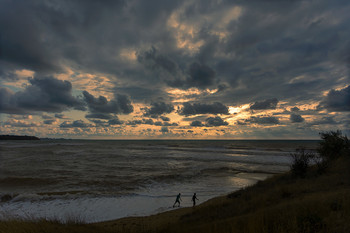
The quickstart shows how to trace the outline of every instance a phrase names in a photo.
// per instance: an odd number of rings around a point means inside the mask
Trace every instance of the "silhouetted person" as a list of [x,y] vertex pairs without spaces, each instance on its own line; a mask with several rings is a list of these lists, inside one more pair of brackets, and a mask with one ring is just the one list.
[[181,193],[179,193],[176,198],[176,200],[173,206],[174,209],[176,203],[178,203],[178,207],[180,207],[180,201],[182,201],[181,197]]
[[192,198],[193,206],[197,205],[196,204],[196,200],[200,200],[196,197],[196,193],[195,192]]

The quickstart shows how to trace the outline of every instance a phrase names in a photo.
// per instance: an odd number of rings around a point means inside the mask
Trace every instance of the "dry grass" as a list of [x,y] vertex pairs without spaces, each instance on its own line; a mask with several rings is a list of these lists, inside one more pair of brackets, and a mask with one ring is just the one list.
[[126,218],[112,221],[93,224],[71,223],[63,224],[56,221],[22,221],[10,220],[0,223],[0,233],[31,233],[46,232],[75,233],[124,232],[128,233],[141,232],[199,232],[208,233],[213,232],[265,233],[311,233],[322,232],[327,233],[340,232],[350,232],[350,155],[331,162],[325,173],[319,174],[317,167],[309,169],[304,178],[297,178],[289,173],[274,176],[255,185],[223,197],[215,198],[194,208],[183,208],[156,215],[145,217]]

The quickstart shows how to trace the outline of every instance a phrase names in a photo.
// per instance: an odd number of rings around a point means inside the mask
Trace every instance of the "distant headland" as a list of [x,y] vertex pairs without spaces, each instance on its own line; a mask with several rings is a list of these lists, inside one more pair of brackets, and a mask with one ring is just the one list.
[[15,135],[0,135],[0,140],[40,140],[39,138],[34,136],[30,136],[24,135],[25,136]]

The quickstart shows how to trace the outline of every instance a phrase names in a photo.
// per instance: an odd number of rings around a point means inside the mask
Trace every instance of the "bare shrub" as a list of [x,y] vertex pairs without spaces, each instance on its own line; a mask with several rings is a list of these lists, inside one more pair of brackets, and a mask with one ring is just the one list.
[[302,177],[304,177],[310,164],[310,163],[315,156],[315,155],[312,151],[308,151],[304,148],[298,148],[295,153],[291,153],[290,155],[292,160],[291,169],[292,173],[297,176]]

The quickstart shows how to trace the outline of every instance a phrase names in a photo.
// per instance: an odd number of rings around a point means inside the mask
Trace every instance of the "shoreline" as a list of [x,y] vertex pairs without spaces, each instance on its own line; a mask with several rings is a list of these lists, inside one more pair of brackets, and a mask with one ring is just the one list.
[[[334,162],[329,172],[322,174],[317,174],[317,169],[314,165],[306,178],[294,178],[290,171],[269,177],[252,185],[232,192],[228,194],[212,198],[194,207],[187,207],[142,217],[129,217],[108,221],[91,224],[91,226],[96,226],[108,230],[120,232],[235,232],[242,232],[243,228],[251,229],[246,232],[262,232],[263,228],[270,229],[270,225],[280,221],[284,229],[293,229],[281,232],[298,232],[297,228],[300,227],[300,218],[316,232],[326,225],[331,229],[339,229],[339,224],[342,228],[336,232],[350,232],[350,202],[347,198],[350,194],[350,172],[347,168],[350,163],[350,157],[346,157]],[[319,220],[309,220],[309,215]],[[271,233],[280,231],[267,231]]]
[[[53,219],[63,223],[75,216],[79,217],[88,224],[95,223],[118,220],[123,218],[134,217],[145,217],[175,210],[172,206],[175,200],[176,195],[168,195],[168,193],[175,193],[175,190],[191,190],[192,186],[184,186],[182,183],[182,186],[171,186],[171,191],[162,187],[155,189],[146,190],[136,194],[125,196],[82,196],[68,193],[66,197],[60,195],[57,197],[50,195],[37,196],[31,194],[27,195],[17,195],[14,200],[8,203],[4,202],[0,203],[0,206],[12,216],[16,216],[25,220],[27,216],[36,216],[37,219]],[[253,185],[262,180],[266,180],[272,174],[260,174],[260,176],[243,174],[237,176],[246,179],[246,185],[234,188],[232,187],[223,188],[221,193],[214,195],[216,193],[202,193],[197,190],[197,195],[199,199],[197,206],[216,198],[225,196],[233,192]],[[191,199],[193,192],[181,192],[182,196],[181,208],[188,208],[192,207]]]
[[215,197],[194,207],[185,207],[152,215],[137,217],[129,217],[87,224],[80,221],[82,219],[72,219],[64,224],[54,221],[22,221],[18,220],[0,221],[0,233],[23,233],[40,231],[54,233],[62,232],[73,233],[99,233],[126,232],[130,233],[147,232],[175,232],[187,233],[193,232],[212,233],[245,232],[249,233],[264,232],[274,233],[285,232],[350,232],[350,174],[350,155],[332,162],[326,173],[319,174],[315,166],[311,167],[304,178],[296,177],[290,172],[275,175],[248,187],[232,192],[228,195]]

